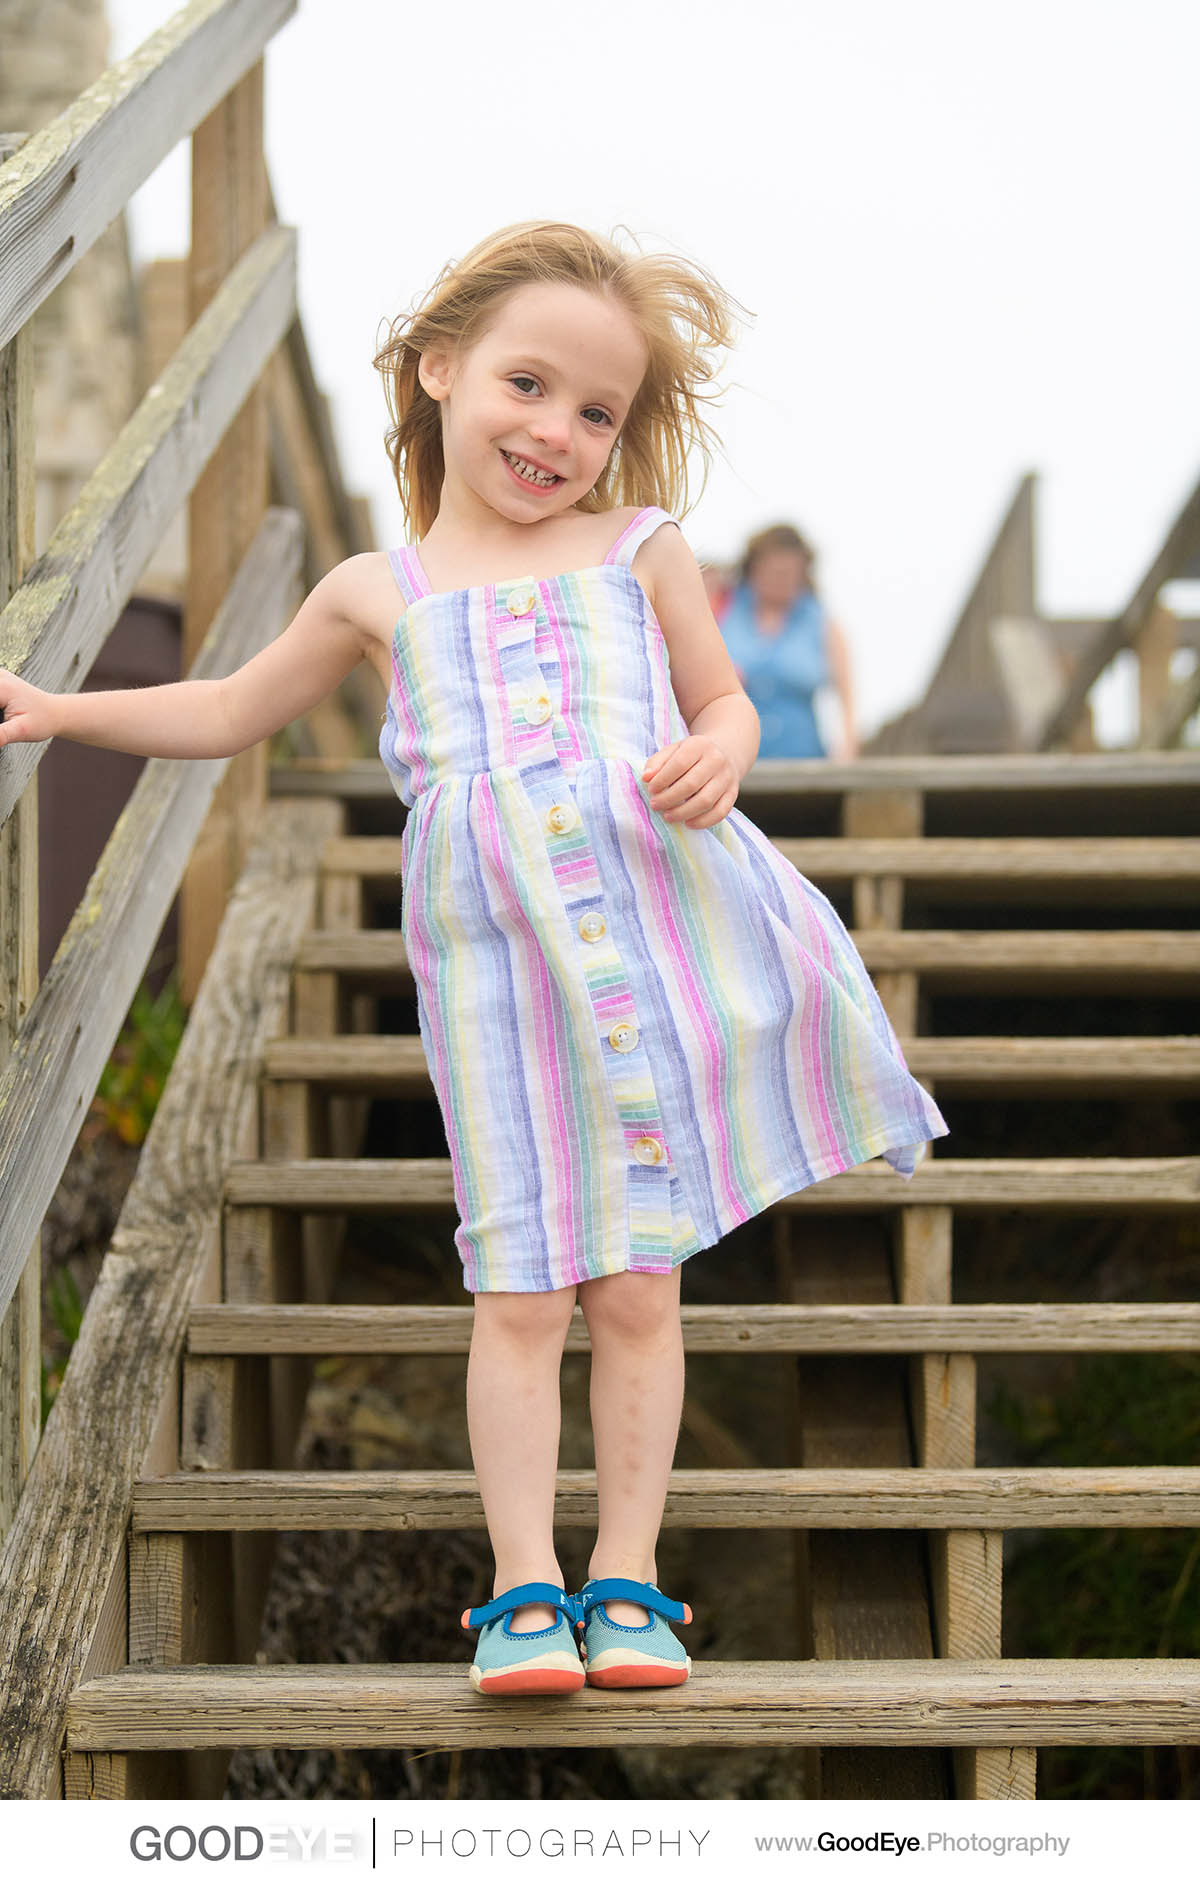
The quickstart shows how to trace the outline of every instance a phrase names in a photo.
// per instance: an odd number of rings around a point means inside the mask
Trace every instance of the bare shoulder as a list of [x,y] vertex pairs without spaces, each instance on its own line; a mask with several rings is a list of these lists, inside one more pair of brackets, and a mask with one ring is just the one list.
[[683,587],[685,594],[691,594],[696,589],[707,607],[699,565],[680,527],[673,519],[670,524],[665,523],[651,533],[636,551],[632,564],[633,571],[657,612],[662,597]]
[[325,592],[328,604],[354,627],[361,639],[363,655],[375,668],[386,688],[391,684],[391,649],[396,623],[405,605],[385,550],[358,552],[331,569],[319,585]]

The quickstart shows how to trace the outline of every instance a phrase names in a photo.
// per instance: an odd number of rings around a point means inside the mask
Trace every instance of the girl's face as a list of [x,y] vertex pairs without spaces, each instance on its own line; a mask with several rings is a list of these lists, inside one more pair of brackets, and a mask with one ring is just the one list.
[[441,504],[471,511],[479,501],[512,522],[525,523],[567,510],[591,490],[603,469],[641,383],[647,362],[647,350],[631,314],[616,298],[563,283],[530,283],[508,293],[498,305],[490,325],[469,349],[451,354],[431,350],[420,357],[419,376],[426,391],[441,404],[446,475]]

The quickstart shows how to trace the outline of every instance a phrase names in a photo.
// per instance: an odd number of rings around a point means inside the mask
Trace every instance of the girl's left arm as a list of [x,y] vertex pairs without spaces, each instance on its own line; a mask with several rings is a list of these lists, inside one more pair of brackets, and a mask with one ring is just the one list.
[[648,758],[641,777],[650,787],[650,807],[669,821],[702,830],[720,821],[733,807],[741,780],[757,756],[760,738],[759,716],[742,687],[711,609],[697,562],[678,527],[662,526],[641,546],[634,559],[634,571],[650,599],[667,647],[673,691],[689,736],[661,749]]

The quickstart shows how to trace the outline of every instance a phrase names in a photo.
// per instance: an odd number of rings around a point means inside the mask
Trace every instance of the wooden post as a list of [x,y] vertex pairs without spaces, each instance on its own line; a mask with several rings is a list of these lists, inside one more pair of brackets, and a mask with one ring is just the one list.
[[[260,60],[194,132],[192,143],[192,240],[189,267],[189,320],[194,323],[243,254],[267,226],[268,209],[263,143],[263,66]],[[251,393],[194,488],[188,511],[188,567],[183,629],[183,668],[186,673],[269,503],[268,432],[265,390],[261,381]],[[227,901],[238,875],[266,795],[266,742],[232,759],[181,884],[179,932],[180,989],[185,1003],[193,1002]]]
[[1139,739],[1144,740],[1159,719],[1170,690],[1171,680],[1171,657],[1178,643],[1178,617],[1160,602],[1156,602],[1136,643],[1139,689]]
[[[41,1433],[41,1233],[35,1237],[13,1299],[0,1314],[0,1537],[7,1533]],[[38,986],[38,795],[35,775],[0,834],[0,1065],[5,1062]],[[27,325],[0,352],[0,607],[19,585],[34,556],[35,476],[32,339]],[[25,141],[18,135],[0,135],[0,164]]]
[[[938,1656],[988,1658],[1001,1656],[1001,1533],[935,1532],[929,1538],[935,1638]],[[921,1467],[971,1466],[975,1460],[975,1358],[971,1354],[913,1355],[910,1366],[911,1419],[916,1464]],[[911,1204],[899,1210],[897,1225],[897,1294],[904,1303],[947,1303],[951,1301],[952,1211]],[[955,1789],[961,1798],[1034,1797],[1035,1752],[1033,1748],[954,1748]],[[921,792],[860,792],[846,795],[842,833],[849,837],[917,837],[924,827]],[[854,880],[855,927],[903,927],[903,880],[884,877]],[[876,976],[876,985],[897,1034],[910,1037],[918,1031],[918,976],[907,972]]]

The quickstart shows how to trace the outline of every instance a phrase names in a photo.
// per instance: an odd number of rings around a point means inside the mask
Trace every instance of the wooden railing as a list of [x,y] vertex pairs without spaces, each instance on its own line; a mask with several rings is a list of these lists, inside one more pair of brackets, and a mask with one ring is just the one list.
[[989,629],[995,617],[1021,618],[1033,615],[1035,586],[1035,477],[1030,474],[1021,479],[921,702],[879,730],[863,749],[870,756],[926,752],[1004,751],[1012,748],[1013,740],[1004,687]]
[[[298,518],[268,509],[264,376],[296,317],[295,233],[269,224],[261,125],[262,51],[294,9],[295,0],[194,0],[128,58],[106,72],[45,129],[0,149],[0,447],[0,664],[34,684],[61,692],[80,687],[173,515],[190,500],[190,584],[185,631],[185,673],[212,678],[231,672],[278,632],[298,602],[302,549]],[[40,1436],[40,1256],[36,1233],[174,894],[183,894],[184,995],[190,998],[266,799],[263,749],[230,760],[150,762],[103,855],[41,987],[37,987],[37,767],[46,746],[15,745],[0,757],[0,1224],[0,1533],[8,1530]],[[192,326],[36,560],[33,539],[34,445],[30,324],[40,305],[182,136],[193,134]]]
[[1172,673],[1175,649],[1186,648],[1200,656],[1200,622],[1178,619],[1160,600],[1164,585],[1200,571],[1200,482],[1188,498],[1119,615],[1111,618],[1047,618],[1038,611],[1035,583],[1036,479],[1031,475],[1022,478],[922,699],[879,730],[863,748],[870,756],[951,752],[1091,750],[1095,747],[1088,697],[1097,680],[1121,654],[1132,653],[1138,665],[1137,725],[1131,744],[1142,751],[1178,746],[1187,722],[1200,704],[1200,658],[1190,672]]
[[1102,673],[1127,648],[1139,658],[1142,714],[1137,744],[1145,749],[1177,744],[1186,723],[1200,702],[1200,664],[1172,684],[1168,670],[1174,641],[1174,617],[1160,604],[1160,591],[1167,582],[1185,576],[1200,557],[1200,486],[1197,482],[1122,612],[1101,625],[1075,664],[1058,705],[1046,721],[1037,745],[1047,751],[1065,742],[1083,714],[1088,693]]

